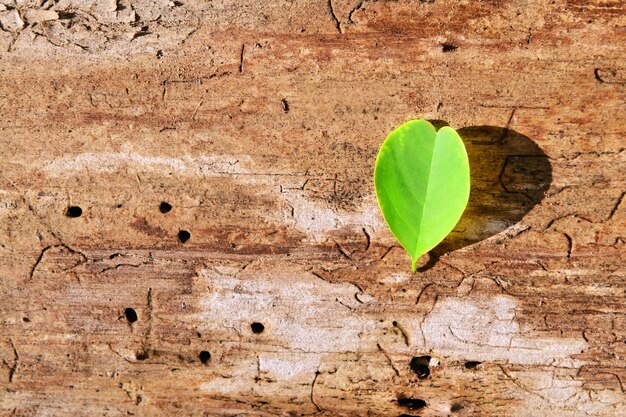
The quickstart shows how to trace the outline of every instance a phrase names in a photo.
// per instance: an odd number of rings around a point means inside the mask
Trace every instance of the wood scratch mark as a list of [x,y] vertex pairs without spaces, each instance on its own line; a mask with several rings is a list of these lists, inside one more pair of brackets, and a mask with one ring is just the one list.
[[392,324],[393,326],[399,330],[401,334],[406,345],[406,346],[410,346],[410,339],[408,334],[402,325],[400,325],[397,321],[393,321]]
[[198,110],[199,110],[204,103],[205,102],[201,101],[194,111],[192,115],[192,120],[194,121],[198,120],[196,118]]
[[41,262],[46,252],[51,249],[54,245],[50,245],[43,248],[35,262],[31,268],[29,274],[29,280],[32,280],[35,272],[37,268]]
[[416,303],[414,304],[418,305],[420,302],[422,297],[427,289],[436,284],[430,283],[428,284],[426,284],[420,291],[416,299]]
[[625,195],[626,195],[626,191],[624,191],[617,200],[609,214],[607,220],[611,220],[617,211],[621,204],[623,200]]
[[513,107],[510,114],[502,133],[502,134],[498,141],[499,144],[504,144],[508,135],[510,132],[510,126],[514,118],[515,113],[517,109],[517,107]]
[[400,372],[399,371],[395,366],[391,358],[387,352],[383,349],[379,343],[377,343],[377,345],[378,349],[382,352],[385,357],[397,376],[399,377],[400,376]]
[[239,71],[240,74],[243,74],[244,70],[244,58],[245,48],[245,44],[242,44],[240,52],[240,56]]
[[371,238],[369,234],[367,232],[365,228],[362,228],[362,230],[364,234],[366,239],[366,243],[365,247],[364,252],[367,252],[369,249],[371,245]]
[[351,254],[346,251],[336,240],[335,243],[337,249],[343,257],[344,257],[349,260],[352,260],[351,255]]
[[514,384],[526,392],[534,395],[548,402],[550,402],[550,400],[546,397],[530,389],[524,385],[519,382],[506,371],[502,365],[498,365],[503,374]]

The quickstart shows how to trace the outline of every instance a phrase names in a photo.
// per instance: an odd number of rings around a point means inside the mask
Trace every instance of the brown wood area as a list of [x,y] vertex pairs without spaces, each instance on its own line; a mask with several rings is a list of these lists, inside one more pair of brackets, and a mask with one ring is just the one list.
[[[24,1],[0,0],[0,415],[15,416],[622,416],[626,409],[626,298],[625,3],[618,0],[411,1],[337,0]],[[472,182],[471,202],[458,228],[411,273],[409,258],[385,226],[374,195],[373,166],[379,146],[393,128],[415,117],[458,128],[470,155]]]

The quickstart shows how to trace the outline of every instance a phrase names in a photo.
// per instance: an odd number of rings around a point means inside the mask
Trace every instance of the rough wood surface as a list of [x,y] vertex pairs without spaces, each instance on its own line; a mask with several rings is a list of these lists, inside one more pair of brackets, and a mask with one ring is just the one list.
[[[393,416],[623,416],[626,399],[626,201],[624,2],[618,0],[414,1],[309,0],[277,1],[1,1],[0,13],[0,414],[18,416],[225,416],[246,415]],[[473,185],[470,206],[457,230],[411,275],[409,259],[384,225],[375,200],[372,179],[374,158],[383,138],[395,126],[415,117],[444,121],[461,130],[472,160]],[[71,205],[83,209],[80,218],[65,215]],[[185,244],[177,239],[180,229],[191,233]],[[165,214],[158,209],[162,200],[174,207]],[[252,332],[253,322],[263,323],[264,332]]]

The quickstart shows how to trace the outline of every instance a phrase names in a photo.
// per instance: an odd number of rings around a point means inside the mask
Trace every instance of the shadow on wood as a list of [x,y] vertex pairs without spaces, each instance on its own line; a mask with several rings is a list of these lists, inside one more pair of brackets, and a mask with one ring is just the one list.
[[[551,183],[552,177],[549,159],[531,139],[511,129],[491,126],[473,126],[457,130],[464,142],[468,153],[471,175],[471,191],[467,208],[457,226],[444,241],[430,252],[428,262],[417,270],[423,272],[433,267],[439,257],[446,253],[459,249],[493,236],[514,225],[537,204],[542,200]],[[432,124],[439,128],[447,123],[432,119]]]

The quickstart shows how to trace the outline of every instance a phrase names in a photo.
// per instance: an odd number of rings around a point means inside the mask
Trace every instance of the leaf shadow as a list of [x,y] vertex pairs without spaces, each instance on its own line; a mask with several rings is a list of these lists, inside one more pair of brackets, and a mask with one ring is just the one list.
[[[470,162],[471,188],[468,206],[456,227],[439,245],[430,252],[428,261],[417,270],[424,272],[434,267],[442,255],[481,241],[499,233],[519,222],[534,206],[541,202],[552,182],[552,171],[549,159],[534,141],[522,134],[508,128],[492,126],[472,126],[457,130],[465,145]],[[448,124],[439,120],[430,121],[437,129]]]

